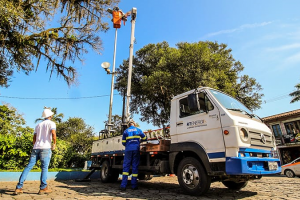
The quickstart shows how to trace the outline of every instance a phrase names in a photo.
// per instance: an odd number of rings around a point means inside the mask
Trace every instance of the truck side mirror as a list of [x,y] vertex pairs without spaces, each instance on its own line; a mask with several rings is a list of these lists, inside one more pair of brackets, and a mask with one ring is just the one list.
[[190,94],[188,96],[188,106],[191,112],[192,111],[200,111],[200,106],[198,98],[198,94],[194,93]]

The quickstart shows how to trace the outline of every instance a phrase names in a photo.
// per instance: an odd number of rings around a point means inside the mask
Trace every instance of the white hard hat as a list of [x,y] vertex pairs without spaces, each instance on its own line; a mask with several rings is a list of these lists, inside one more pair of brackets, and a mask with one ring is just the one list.
[[45,108],[42,114],[42,118],[47,118],[53,115],[54,114],[49,108]]

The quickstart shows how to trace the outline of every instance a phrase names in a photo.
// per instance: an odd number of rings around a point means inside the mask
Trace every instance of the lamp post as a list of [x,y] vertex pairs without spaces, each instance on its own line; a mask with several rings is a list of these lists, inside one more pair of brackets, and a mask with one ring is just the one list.
[[[110,67],[110,63],[108,62],[103,62],[101,65],[102,69],[103,67],[107,73],[107,74],[111,74],[112,75],[111,88],[110,98],[109,109],[109,114],[107,127],[108,129],[108,134],[110,134],[111,128],[114,125],[111,122],[112,116],[112,112],[113,96],[114,83],[114,79],[115,73],[116,75],[114,64],[113,66],[113,70],[111,73],[109,67]],[[115,55],[114,53],[114,57],[115,59]]]

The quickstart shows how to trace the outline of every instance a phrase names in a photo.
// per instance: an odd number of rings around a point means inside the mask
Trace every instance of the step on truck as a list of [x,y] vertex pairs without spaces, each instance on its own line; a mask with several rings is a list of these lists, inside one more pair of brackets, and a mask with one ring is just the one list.
[[[138,178],[140,180],[147,180],[151,179],[153,175],[163,176],[173,174],[177,176],[179,184],[185,193],[192,195],[200,195],[206,193],[209,189],[212,182],[220,181],[229,189],[238,190],[245,187],[250,180],[259,179],[265,175],[279,174],[281,170],[280,162],[278,158],[274,158],[272,154],[275,148],[275,139],[270,130],[257,115],[253,114],[249,109],[236,99],[220,91],[206,87],[201,87],[176,96],[171,101],[170,126],[165,128],[145,133],[148,137],[148,141],[141,144],[141,155]],[[102,182],[114,182],[118,180],[119,176],[122,172],[125,149],[122,143],[122,135],[105,138],[93,142],[91,158],[92,162],[91,169],[96,170],[100,170],[100,177]]]

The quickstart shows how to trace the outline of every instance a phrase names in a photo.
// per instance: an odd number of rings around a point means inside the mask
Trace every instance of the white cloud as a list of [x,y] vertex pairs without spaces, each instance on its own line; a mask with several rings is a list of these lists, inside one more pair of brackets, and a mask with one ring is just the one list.
[[297,53],[289,57],[285,60],[286,64],[291,64],[300,63],[300,52]]
[[265,50],[270,51],[286,51],[288,50],[300,48],[300,43],[296,43],[294,44],[285,45],[281,46],[272,48],[268,48]]
[[262,23],[246,24],[245,24],[233,29],[222,30],[217,32],[211,33],[208,34],[203,37],[205,38],[210,37],[218,35],[226,34],[231,33],[238,31],[241,31],[245,29],[250,29],[260,27],[262,27],[272,23],[273,22],[262,22]]

